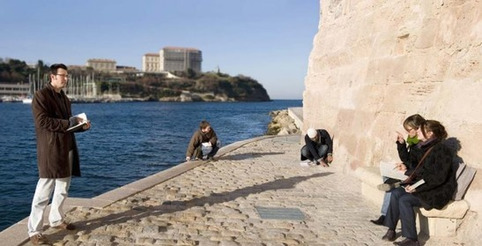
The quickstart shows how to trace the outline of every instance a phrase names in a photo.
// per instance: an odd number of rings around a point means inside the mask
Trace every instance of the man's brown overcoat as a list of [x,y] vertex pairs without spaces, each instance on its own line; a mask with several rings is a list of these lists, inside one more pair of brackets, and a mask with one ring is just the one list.
[[[65,131],[69,128],[69,117],[71,117],[71,105],[70,101],[63,91],[57,93],[49,83],[46,87],[36,92],[32,101],[32,109],[37,141],[37,157],[39,173],[39,178],[63,178],[71,176],[80,176],[80,163],[74,133]],[[69,170],[69,165],[68,158],[70,150],[73,150],[73,161],[72,170]]]

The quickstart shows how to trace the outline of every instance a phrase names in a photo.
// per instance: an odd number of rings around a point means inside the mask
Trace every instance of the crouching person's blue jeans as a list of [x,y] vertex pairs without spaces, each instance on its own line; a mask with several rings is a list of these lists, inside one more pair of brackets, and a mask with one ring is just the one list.
[[[308,159],[313,162],[315,157],[311,154],[306,145],[302,147],[301,152],[301,156],[306,158],[307,159]],[[325,158],[327,154],[328,149],[328,145],[320,145],[318,149],[317,150],[318,155],[322,158]],[[302,159],[303,161],[303,158]]]

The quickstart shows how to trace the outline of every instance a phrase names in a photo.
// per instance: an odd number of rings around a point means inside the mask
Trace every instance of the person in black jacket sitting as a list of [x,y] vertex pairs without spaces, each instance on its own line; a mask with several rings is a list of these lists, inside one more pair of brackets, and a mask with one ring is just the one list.
[[[419,143],[418,134],[417,132],[421,125],[425,120],[420,114],[415,114],[406,118],[402,124],[408,135],[407,140],[405,140],[403,135],[397,131],[397,139],[396,143],[399,156],[402,163],[397,163],[396,168],[408,176],[409,176],[423,155],[422,151],[417,144]],[[382,177],[384,182],[376,187],[380,190],[385,191],[384,197],[381,209],[381,216],[375,220],[369,220],[376,225],[384,225],[384,220],[387,213],[390,201],[391,190],[398,187],[401,181],[386,177]]]
[[332,140],[328,132],[323,129],[319,129],[309,128],[305,137],[305,141],[306,145],[302,147],[301,152],[301,160],[303,161],[309,159],[311,164],[321,165],[327,167],[333,160],[332,151],[333,153],[333,145]]
[[383,240],[394,241],[396,237],[395,229],[399,218],[402,224],[402,235],[406,240],[394,243],[398,245],[419,245],[415,220],[414,207],[422,207],[428,210],[433,209],[441,209],[449,203],[452,198],[457,186],[455,177],[456,169],[452,163],[454,155],[452,150],[444,144],[447,134],[444,127],[440,122],[433,120],[426,120],[417,131],[420,141],[419,146],[424,154],[412,173],[410,177],[414,181],[419,181],[423,179],[424,183],[418,187],[411,185],[394,189],[391,196],[388,212],[384,222],[388,229],[387,233],[382,238]]

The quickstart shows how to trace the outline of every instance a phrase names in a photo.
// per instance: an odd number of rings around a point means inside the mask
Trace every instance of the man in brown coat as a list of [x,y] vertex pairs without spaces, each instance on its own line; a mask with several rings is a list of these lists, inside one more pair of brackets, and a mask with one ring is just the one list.
[[217,136],[215,132],[211,127],[209,122],[203,120],[200,124],[199,130],[196,131],[191,138],[186,153],[186,161],[190,161],[192,156],[196,159],[212,159],[219,149],[219,142]]
[[[76,125],[84,120],[76,117],[72,117],[70,101],[62,89],[66,87],[68,80],[68,74],[67,67],[63,64],[55,64],[51,66],[50,83],[40,90],[36,92],[32,102],[32,109],[37,141],[37,159],[38,163],[39,177],[32,203],[31,211],[28,222],[28,234],[33,245],[48,244],[47,238],[41,234],[43,225],[43,215],[53,192],[52,202],[49,217],[50,226],[59,229],[75,230],[74,225],[64,222],[64,215],[62,210],[63,204],[68,195],[68,191],[72,175],[80,177],[79,156],[73,131],[66,131],[70,127]],[[90,128],[90,122],[87,122],[84,126],[76,131],[84,131]]]

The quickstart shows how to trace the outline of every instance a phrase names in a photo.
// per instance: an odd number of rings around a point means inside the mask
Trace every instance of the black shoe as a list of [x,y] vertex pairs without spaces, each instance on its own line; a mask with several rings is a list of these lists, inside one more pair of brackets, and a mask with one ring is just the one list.
[[420,246],[419,242],[416,240],[414,240],[407,238],[402,241],[398,242],[394,242],[394,245],[405,246]]
[[386,233],[382,238],[382,240],[389,241],[394,241],[396,238],[396,234],[394,230],[388,229]]
[[376,225],[384,225],[384,221],[385,217],[386,216],[382,215],[376,220],[369,220]]

